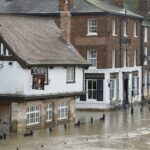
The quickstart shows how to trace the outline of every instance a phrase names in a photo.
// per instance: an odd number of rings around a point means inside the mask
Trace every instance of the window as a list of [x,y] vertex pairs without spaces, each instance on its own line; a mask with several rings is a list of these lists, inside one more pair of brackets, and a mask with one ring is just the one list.
[[52,121],[52,116],[53,112],[51,111],[53,111],[53,107],[52,103],[48,103],[50,104],[47,104],[47,121]]
[[135,67],[136,65],[136,50],[134,50],[134,57],[133,55],[134,59],[133,57],[133,63]]
[[127,56],[127,65],[129,68],[130,64],[130,58],[129,51],[126,56]]
[[97,35],[97,20],[95,19],[89,19],[88,22],[88,35]]
[[115,36],[116,34],[116,20],[114,18],[112,21],[112,35]]
[[1,41],[0,46],[0,55],[3,56],[13,56],[11,54],[3,43]]
[[68,118],[68,106],[66,102],[59,102],[58,113],[58,119],[63,119]]
[[48,68],[46,67],[32,67],[31,69],[31,73],[34,75],[43,75],[44,77],[44,84],[48,84]]
[[98,66],[97,65],[97,54],[96,50],[88,50],[87,53],[87,61],[94,67]]
[[144,42],[147,42],[148,40],[148,28],[146,27],[144,27]]
[[144,47],[144,57],[143,55],[144,59],[143,57],[144,63],[145,66],[146,64],[147,66],[148,62],[147,49],[147,48],[148,47]]
[[112,53],[112,68],[115,68],[115,60],[116,62],[115,58],[115,54],[116,56],[115,51],[113,48]]
[[124,59],[123,57],[124,61],[124,67],[126,67],[127,54],[126,49],[124,51]]
[[44,90],[44,84],[45,78],[44,77],[46,76],[43,75],[33,74],[33,80],[32,85],[32,89],[40,90]]
[[73,67],[67,67],[67,82],[75,82],[75,68]]
[[110,99],[113,100],[119,99],[119,79],[111,79],[110,82]]
[[27,125],[38,124],[40,123],[40,113],[39,106],[29,106],[27,109],[26,118],[27,116]]
[[127,22],[125,20],[123,23],[123,35],[126,36],[127,36]]
[[133,97],[138,95],[139,87],[139,80],[138,76],[133,76],[132,79],[132,88],[133,92],[132,90],[133,94],[132,93]]
[[96,100],[97,98],[97,81],[93,79],[94,80],[90,79],[92,80],[87,80],[87,84],[88,88],[87,86],[88,92],[88,99],[92,99]]
[[133,36],[136,37],[137,37],[137,25],[136,21],[133,25]]

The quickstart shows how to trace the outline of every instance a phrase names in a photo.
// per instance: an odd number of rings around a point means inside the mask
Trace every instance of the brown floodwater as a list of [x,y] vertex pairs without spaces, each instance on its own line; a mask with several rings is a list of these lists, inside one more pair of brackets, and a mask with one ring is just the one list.
[[[97,150],[150,150],[150,115],[149,106],[145,106],[142,112],[140,111],[140,107],[136,106],[134,109],[134,113],[131,116],[130,109],[104,112],[92,112],[86,111],[87,112],[78,111],[76,115],[76,122],[80,119],[81,123],[80,127],[73,127],[75,126],[67,123],[67,129],[64,129],[64,126],[60,126],[52,130],[52,132],[49,132],[49,129],[38,130],[34,131],[33,137],[25,137],[21,134],[12,133],[7,136],[6,140],[0,140],[0,150],[18,150],[34,150],[92,150],[90,149]],[[102,117],[103,113],[105,113],[105,121],[99,120],[100,117]],[[91,125],[91,117],[93,117],[93,122]]]

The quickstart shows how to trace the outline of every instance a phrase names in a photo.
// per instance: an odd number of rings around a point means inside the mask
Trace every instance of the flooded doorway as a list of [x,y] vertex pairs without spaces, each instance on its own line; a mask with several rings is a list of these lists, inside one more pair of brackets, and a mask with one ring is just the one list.
[[124,73],[123,80],[123,104],[126,105],[129,103],[128,90],[128,86],[129,82],[127,81],[129,81],[128,77],[129,79],[128,74],[129,73]]
[[2,104],[4,103],[0,104],[0,123],[7,122],[5,123],[10,124],[11,117],[9,116],[11,116],[10,113],[10,104]]

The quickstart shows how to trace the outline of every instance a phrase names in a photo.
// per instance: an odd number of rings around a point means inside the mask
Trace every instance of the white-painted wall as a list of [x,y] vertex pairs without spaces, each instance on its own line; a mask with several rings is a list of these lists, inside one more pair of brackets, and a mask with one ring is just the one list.
[[67,83],[66,80],[66,68],[62,67],[55,67],[52,69],[49,68],[48,71],[49,84],[47,85],[45,85],[45,89],[44,90],[40,90],[32,89],[32,77],[31,70],[29,69],[23,69],[17,62],[13,62],[13,64],[11,65],[9,65],[9,61],[4,61],[3,63],[3,67],[0,67],[0,94],[17,94],[30,95],[34,95],[53,94],[64,93],[68,92],[69,93],[74,92],[78,92],[83,91],[83,68],[77,67],[76,66],[75,73],[75,83]]
[[[119,68],[101,69],[90,68],[87,70],[85,70],[85,73],[91,74],[95,73],[98,74],[104,74],[104,78],[103,101],[92,100],[80,101],[80,99],[77,99],[76,102],[76,108],[81,109],[103,109],[110,108],[110,101],[111,103],[110,96],[110,87],[108,87],[108,85],[110,82],[110,74],[113,73],[118,73],[119,85],[119,101],[120,99],[122,103],[124,98],[123,95],[123,73],[128,72],[129,74],[129,85],[128,89],[129,91],[128,95],[129,99],[129,102],[141,101],[142,93],[142,67],[140,66],[136,66],[134,67],[129,67]],[[132,95],[131,90],[132,92],[132,72],[135,72],[133,71],[137,71],[139,76],[139,92],[138,90],[139,95],[134,97],[130,96]]]

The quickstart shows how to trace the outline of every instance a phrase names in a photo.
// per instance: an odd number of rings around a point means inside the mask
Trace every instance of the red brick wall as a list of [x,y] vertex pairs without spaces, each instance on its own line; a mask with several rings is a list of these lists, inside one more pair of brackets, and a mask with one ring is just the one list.
[[[87,57],[87,50],[92,49],[96,49],[97,51],[97,59],[98,57],[97,63],[97,67],[100,68],[111,68],[112,66],[112,49],[116,49],[116,67],[120,67],[121,65],[121,54],[123,51],[121,53],[120,36],[120,18],[117,16],[112,16],[101,15],[97,16],[72,16],[71,24],[71,40],[72,44],[76,47],[80,54],[86,59]],[[140,33],[141,31],[140,24],[139,20],[132,19],[130,18],[131,19],[126,19],[127,23],[127,34],[129,39],[131,39],[131,44],[126,45],[122,45],[122,48],[126,48],[127,52],[130,62],[129,66],[133,66],[133,50],[136,49],[137,51],[137,64],[140,65]],[[97,28],[98,36],[87,36],[87,23],[89,18],[93,18],[97,19]],[[116,24],[117,36],[112,36],[112,28],[111,24],[112,18],[116,20]],[[137,28],[138,34],[137,32],[138,37],[133,37],[133,25],[134,21],[138,23],[138,30]]]

